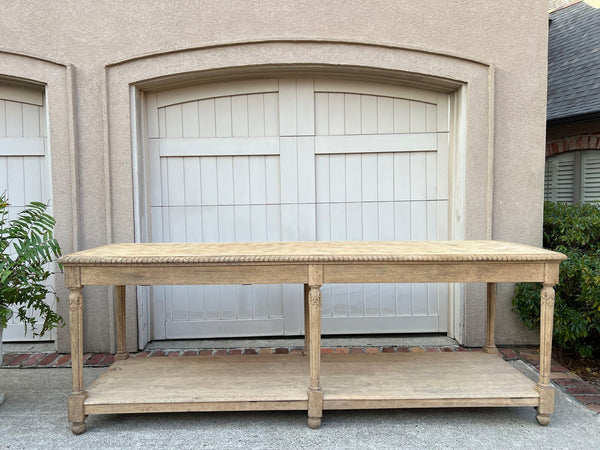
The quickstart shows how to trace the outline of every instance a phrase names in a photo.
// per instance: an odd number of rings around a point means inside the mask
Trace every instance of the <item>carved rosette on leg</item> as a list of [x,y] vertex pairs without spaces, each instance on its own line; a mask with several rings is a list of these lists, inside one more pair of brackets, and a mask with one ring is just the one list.
[[321,340],[320,336],[321,302],[321,294],[319,285],[311,285],[308,297],[309,308],[310,338],[310,383],[308,391],[308,423],[309,427],[314,429],[319,428],[321,424],[323,401],[323,393],[320,384],[320,352]]
[[537,414],[536,418],[541,425],[548,425],[550,421],[550,416],[554,410],[554,390],[550,383],[550,372],[552,343],[553,321],[554,312],[555,292],[552,284],[544,284],[541,294],[540,341],[540,373],[539,380],[535,387],[540,396],[540,402],[537,410]]
[[72,287],[69,297],[69,312],[70,326],[71,348],[72,382],[72,392],[69,398],[68,404],[69,420],[72,424],[71,430],[75,434],[80,434],[84,432],[86,428],[85,421],[86,417],[84,413],[84,401],[88,394],[84,391],[83,374],[83,297],[81,291],[82,287]]

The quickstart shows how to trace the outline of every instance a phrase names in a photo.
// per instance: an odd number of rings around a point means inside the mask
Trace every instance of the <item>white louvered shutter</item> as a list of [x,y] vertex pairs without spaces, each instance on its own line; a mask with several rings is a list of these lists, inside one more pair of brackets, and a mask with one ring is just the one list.
[[545,198],[551,201],[558,202],[573,203],[574,199],[575,165],[575,152],[569,152],[556,155],[548,159],[549,171],[547,168],[545,184]]
[[585,202],[600,201],[600,150],[589,150],[582,152],[582,159],[581,163],[582,167],[581,178],[581,193],[580,197],[581,201]]

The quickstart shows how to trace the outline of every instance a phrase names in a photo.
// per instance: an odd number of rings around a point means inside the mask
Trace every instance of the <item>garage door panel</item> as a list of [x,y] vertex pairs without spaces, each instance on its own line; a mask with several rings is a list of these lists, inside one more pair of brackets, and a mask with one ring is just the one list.
[[[36,88],[32,89],[10,85],[0,85],[0,193],[6,192],[10,205],[8,209],[8,219],[17,219],[19,213],[25,209],[25,205],[35,201],[48,202],[50,199],[45,156],[47,149],[45,124],[45,109],[43,105],[43,91]],[[23,325],[14,313],[4,332],[3,340],[10,341],[35,340],[30,330],[26,335]],[[40,319],[39,314],[30,309],[28,313],[37,323]],[[49,294],[46,300],[53,308],[55,298]]]
[[[233,84],[231,93],[215,86],[220,95],[208,96],[208,86],[188,90],[186,100],[177,104],[148,97],[156,110],[146,112],[150,116],[149,135],[159,135],[150,139],[151,173],[163,181],[151,189],[152,215],[163,222],[152,227],[155,240],[220,242],[320,240],[425,240],[447,236],[448,133],[437,132],[446,116],[438,110],[438,94],[416,89],[365,83],[290,78],[278,80],[276,92],[241,91]],[[167,288],[156,293],[168,311],[154,336],[197,336],[272,334],[296,334],[303,331],[302,287],[295,285],[273,286],[191,286],[180,292]],[[445,319],[440,318],[449,291],[437,285],[345,284],[323,286],[322,316],[332,318],[324,332],[384,332],[388,330],[415,332],[429,325],[428,331],[444,331]],[[172,98],[184,98],[181,90]],[[234,332],[234,324],[245,327]]]

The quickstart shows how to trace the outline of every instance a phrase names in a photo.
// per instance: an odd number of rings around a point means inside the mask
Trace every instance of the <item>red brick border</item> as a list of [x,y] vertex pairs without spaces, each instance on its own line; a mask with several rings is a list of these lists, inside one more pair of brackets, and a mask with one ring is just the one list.
[[569,136],[551,139],[546,142],[546,157],[569,151],[595,149],[600,149],[600,133],[592,133],[588,134]]

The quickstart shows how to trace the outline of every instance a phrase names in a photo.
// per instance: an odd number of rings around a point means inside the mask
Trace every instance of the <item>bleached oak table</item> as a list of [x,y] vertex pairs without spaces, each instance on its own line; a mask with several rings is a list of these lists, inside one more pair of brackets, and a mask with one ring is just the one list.
[[[447,242],[314,242],[187,244],[114,244],[83,251],[62,257],[66,283],[71,292],[69,298],[73,386],[69,401],[69,420],[76,435],[85,431],[85,418],[91,414],[193,411],[258,410],[307,410],[309,427],[320,427],[323,409],[497,406],[535,406],[539,423],[547,425],[554,407],[554,392],[550,382],[554,289],[564,255],[534,247],[498,241],[451,241]],[[304,284],[305,334],[305,352],[301,354],[210,357],[128,358],[125,341],[125,285],[197,284]],[[321,332],[321,286],[325,283],[372,283],[487,282],[486,344],[483,352],[366,354],[320,354]],[[496,355],[494,336],[496,282],[541,282],[540,381],[534,383]],[[117,350],[116,361],[86,390],[83,383],[83,289],[84,285],[115,285]]]

